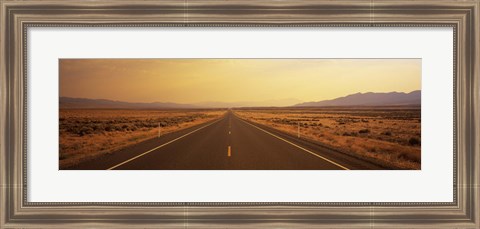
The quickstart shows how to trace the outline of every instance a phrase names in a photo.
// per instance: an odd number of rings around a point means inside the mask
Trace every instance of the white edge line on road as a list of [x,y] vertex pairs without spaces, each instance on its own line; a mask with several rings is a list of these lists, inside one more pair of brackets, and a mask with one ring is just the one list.
[[289,141],[283,138],[269,132],[240,118],[238,118],[242,121],[264,132],[270,135],[279,139],[292,145],[309,153],[324,160],[341,168],[345,170],[351,170],[346,167],[339,164],[331,160],[317,154],[296,144]]
[[127,160],[109,168],[106,170],[111,170],[116,168],[127,163],[145,155],[160,148],[178,140],[187,136],[193,133],[211,125],[223,119],[225,117],[223,117],[211,123],[194,130],[190,132],[172,140],[168,142],[154,148],[141,154]]

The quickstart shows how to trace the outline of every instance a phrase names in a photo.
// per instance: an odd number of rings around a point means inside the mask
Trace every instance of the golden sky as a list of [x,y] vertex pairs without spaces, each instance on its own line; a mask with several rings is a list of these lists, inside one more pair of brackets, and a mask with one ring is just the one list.
[[169,102],[180,103],[217,102],[239,102],[243,101],[254,102],[280,100],[286,103],[316,101],[335,98],[360,92],[409,92],[421,89],[421,59],[60,59],[60,96],[80,98],[106,99],[133,102]]

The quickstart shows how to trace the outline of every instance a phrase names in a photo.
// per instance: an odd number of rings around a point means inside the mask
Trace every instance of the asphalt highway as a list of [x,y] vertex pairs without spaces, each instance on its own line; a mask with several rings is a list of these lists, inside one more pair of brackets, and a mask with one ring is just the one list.
[[287,134],[272,128],[241,119],[230,110],[219,119],[193,127],[151,139],[90,161],[87,161],[69,169],[84,170],[356,170],[385,169],[369,162],[360,159],[320,145],[310,141]]

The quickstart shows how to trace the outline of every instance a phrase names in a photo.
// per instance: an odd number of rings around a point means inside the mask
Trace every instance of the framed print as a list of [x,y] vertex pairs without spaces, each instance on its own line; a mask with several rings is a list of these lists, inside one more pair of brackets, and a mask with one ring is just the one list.
[[375,228],[476,228],[480,226],[478,213],[479,149],[478,101],[479,89],[479,1],[228,1],[93,1],[5,1],[1,2],[1,48],[2,110],[0,224],[2,228],[46,227],[145,228],[167,227],[232,228],[256,227]]

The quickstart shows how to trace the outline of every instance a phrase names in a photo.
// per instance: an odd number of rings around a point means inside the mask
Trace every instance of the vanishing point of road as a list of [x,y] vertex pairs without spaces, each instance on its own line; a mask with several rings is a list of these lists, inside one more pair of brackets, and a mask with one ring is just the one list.
[[385,169],[368,162],[320,145],[310,141],[287,134],[277,130],[242,119],[229,110],[225,115],[216,120],[161,136],[161,137],[148,140],[93,160],[87,161],[69,169],[94,170],[352,170]]

